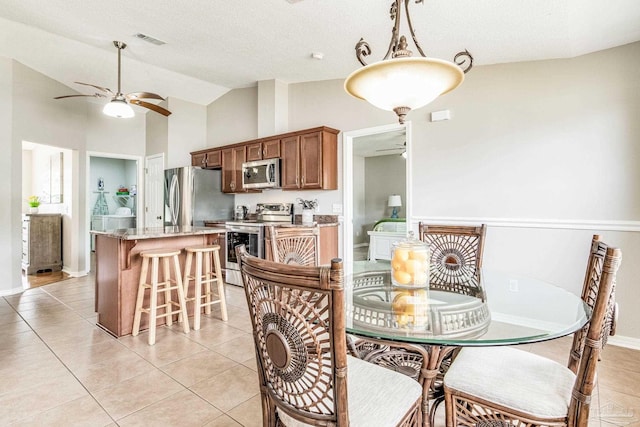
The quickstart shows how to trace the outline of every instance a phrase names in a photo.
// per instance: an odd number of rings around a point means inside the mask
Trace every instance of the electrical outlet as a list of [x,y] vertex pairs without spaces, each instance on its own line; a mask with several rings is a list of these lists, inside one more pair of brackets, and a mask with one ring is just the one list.
[[513,292],[517,292],[519,291],[519,287],[518,280],[511,279],[510,281],[509,279],[509,290]]
[[343,208],[342,204],[340,204],[334,203],[332,206],[332,212],[336,214],[340,214],[343,212]]

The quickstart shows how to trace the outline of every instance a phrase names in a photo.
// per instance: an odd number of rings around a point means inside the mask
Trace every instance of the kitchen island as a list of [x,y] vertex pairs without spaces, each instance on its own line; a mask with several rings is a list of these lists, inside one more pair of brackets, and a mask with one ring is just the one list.
[[[132,331],[138,285],[142,262],[139,252],[156,249],[183,249],[188,246],[211,244],[220,244],[222,257],[224,252],[224,237],[225,229],[221,227],[162,227],[155,228],[120,229],[103,232],[91,231],[96,237],[96,282],[95,309],[98,314],[96,324],[117,337],[129,335]],[[148,316],[142,316],[141,329],[148,328]],[[181,268],[184,269],[185,251],[180,256]],[[188,310],[193,314],[192,304],[188,304]],[[158,324],[164,324],[164,319],[158,319]]]

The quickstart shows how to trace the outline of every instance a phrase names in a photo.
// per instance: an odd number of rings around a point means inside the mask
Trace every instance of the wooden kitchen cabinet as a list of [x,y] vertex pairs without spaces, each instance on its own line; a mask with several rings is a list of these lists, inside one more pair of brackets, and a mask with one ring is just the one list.
[[191,158],[191,165],[211,169],[220,168],[222,165],[221,157],[222,151],[221,149],[217,149],[213,150],[201,151],[192,153]]
[[338,258],[338,226],[336,225],[319,226],[319,260],[321,265],[329,265],[334,258]]
[[337,189],[337,130],[326,128],[320,130],[294,135],[281,139],[281,184],[283,189],[293,190],[306,189],[316,189],[333,190]]
[[274,140],[269,140],[262,142],[262,159],[281,158],[281,139],[272,139]]
[[256,143],[246,144],[246,161],[252,161],[261,160],[263,157],[262,149],[262,145],[261,141]]
[[242,188],[242,165],[246,160],[246,146],[242,145],[222,150],[222,191],[226,193],[235,193],[247,191]]

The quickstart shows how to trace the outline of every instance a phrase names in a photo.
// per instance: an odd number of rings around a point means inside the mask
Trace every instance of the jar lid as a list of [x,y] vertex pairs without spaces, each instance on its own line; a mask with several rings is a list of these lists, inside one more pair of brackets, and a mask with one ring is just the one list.
[[415,238],[413,231],[409,231],[408,236],[405,240],[400,241],[393,244],[393,248],[400,248],[412,250],[424,250],[428,249],[429,245],[425,242],[422,241]]

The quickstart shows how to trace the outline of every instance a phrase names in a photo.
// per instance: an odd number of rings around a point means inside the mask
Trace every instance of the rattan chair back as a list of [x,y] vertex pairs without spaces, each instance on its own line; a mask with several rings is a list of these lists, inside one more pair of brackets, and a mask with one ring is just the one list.
[[[553,426],[586,427],[588,423],[591,397],[595,385],[596,369],[603,343],[604,335],[610,333],[605,327],[614,296],[615,278],[622,258],[621,249],[609,247],[594,236],[592,247],[589,259],[583,297],[593,309],[590,321],[586,324],[584,329],[576,333],[569,365],[576,374],[566,417],[551,419],[529,413],[521,409],[509,408],[486,397],[473,396],[445,386],[445,400],[447,404],[447,426],[459,425],[472,426],[481,421],[507,421],[514,425],[525,427],[536,426]],[[554,390],[549,390],[550,393],[563,400]]]
[[272,259],[276,262],[286,264],[293,264],[307,266],[315,266],[319,265],[319,227],[283,227],[267,226],[265,234],[265,239],[270,249]]
[[[593,310],[598,294],[607,249],[607,245],[602,242],[599,235],[594,235],[592,239],[589,257],[583,285],[582,296],[583,301]],[[583,354],[584,346],[588,331],[588,323],[583,328],[574,334],[572,346],[569,357],[568,368],[576,373]],[[603,332],[602,334],[603,346],[606,344],[608,336],[615,334],[615,324],[617,312],[617,305],[615,301],[615,279],[610,299],[607,306],[607,314],[603,323]]]
[[484,240],[486,233],[486,225],[477,226],[431,225],[419,223],[419,239],[429,244],[431,269],[430,270],[430,284],[442,286],[453,286],[465,282],[465,278],[476,278],[481,267],[484,247]]
[[308,424],[348,426],[347,385],[346,371],[347,361],[343,276],[342,261],[334,258],[330,266],[316,267],[280,264],[250,256],[242,245],[236,249],[243,279],[245,292],[252,321],[263,409],[263,426],[278,426],[278,411],[285,411],[287,415]]

